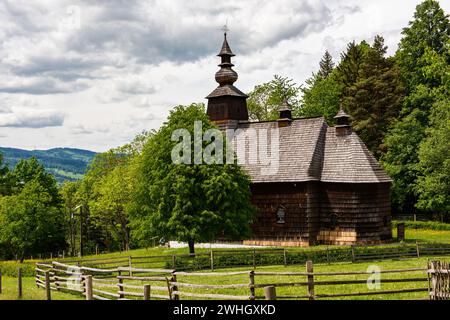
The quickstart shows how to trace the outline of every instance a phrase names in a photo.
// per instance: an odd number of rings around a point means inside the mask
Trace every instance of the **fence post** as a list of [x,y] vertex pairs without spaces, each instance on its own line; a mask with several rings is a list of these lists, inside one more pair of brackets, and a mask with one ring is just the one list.
[[[172,275],[172,282],[176,283],[177,282],[177,278],[175,272],[173,272]],[[180,294],[176,293],[172,295],[174,300],[179,300],[179,295]],[[172,288],[172,292],[174,291],[178,291],[178,287],[175,285],[173,285]]]
[[0,294],[2,294],[2,273],[0,269]]
[[276,300],[276,290],[275,286],[266,286],[268,287],[264,287],[264,292],[266,301],[267,300]]
[[417,258],[420,258],[419,243],[420,242],[416,241],[416,248]]
[[[118,272],[118,291],[121,292],[123,291],[123,279],[121,277],[122,274],[120,270]],[[123,299],[124,297],[125,296],[121,293],[119,293],[119,299]]]
[[87,275],[85,276],[86,294],[86,300],[93,300],[93,296],[92,285],[93,285],[92,280],[92,275]]
[[210,259],[211,271],[214,271],[214,254],[213,250],[211,250],[210,255]]
[[50,277],[50,273],[49,271],[45,271],[45,284],[46,296],[46,300],[51,300],[51,288]]
[[23,294],[22,279],[22,268],[19,268],[18,271],[18,297],[21,298],[22,298]]
[[306,271],[308,274],[307,278],[308,280],[308,292],[309,300],[315,300],[314,285],[313,265],[313,262],[311,261],[307,261],[306,264]]
[[144,300],[150,300],[151,286],[147,284],[145,285],[144,286]]
[[256,299],[255,294],[255,290],[254,283],[255,285],[254,275],[255,277],[254,271],[250,271],[249,274],[249,280],[250,296],[249,300],[254,300]]
[[284,247],[283,252],[284,265],[286,268],[287,264],[287,255],[286,250]]
[[355,261],[355,249],[353,244],[351,247],[351,251],[352,263],[356,262]]
[[133,257],[129,256],[129,276],[131,277],[133,276],[132,269],[132,258]]
[[172,269],[176,269],[176,257],[173,253],[172,258]]

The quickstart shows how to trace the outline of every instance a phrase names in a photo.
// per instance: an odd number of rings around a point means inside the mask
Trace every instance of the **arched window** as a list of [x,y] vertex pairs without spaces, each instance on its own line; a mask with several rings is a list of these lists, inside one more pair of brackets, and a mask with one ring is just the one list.
[[284,224],[285,222],[286,215],[286,211],[284,207],[283,206],[279,206],[276,213],[276,220],[278,224]]

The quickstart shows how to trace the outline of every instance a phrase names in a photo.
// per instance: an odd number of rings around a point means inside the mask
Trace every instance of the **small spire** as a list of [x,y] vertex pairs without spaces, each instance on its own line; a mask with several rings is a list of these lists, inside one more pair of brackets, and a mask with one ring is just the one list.
[[216,81],[221,85],[219,86],[228,85],[232,85],[238,78],[238,74],[231,68],[234,66],[231,62],[231,57],[235,56],[231,50],[229,45],[227,41],[227,35],[228,27],[225,25],[223,29],[224,31],[224,39],[222,47],[220,53],[217,55],[221,57],[221,63],[218,65],[222,68],[216,73],[215,77]]
[[349,135],[352,132],[351,127],[349,121],[350,117],[344,110],[341,103],[340,109],[334,118],[335,120],[336,118],[336,127],[335,125],[336,131],[336,135],[341,136]]
[[292,120],[292,109],[286,98],[282,101],[284,102],[279,106],[278,110],[279,112],[279,119],[285,119]]
[[351,117],[343,110],[342,105],[341,105],[339,110],[337,114],[336,115],[335,117],[334,115],[334,119],[349,118]]

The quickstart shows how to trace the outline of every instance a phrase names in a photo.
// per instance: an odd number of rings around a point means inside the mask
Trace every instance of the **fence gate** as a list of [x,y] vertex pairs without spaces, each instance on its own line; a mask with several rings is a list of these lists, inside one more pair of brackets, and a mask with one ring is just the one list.
[[429,261],[428,265],[429,295],[431,300],[450,300],[450,263],[441,261]]

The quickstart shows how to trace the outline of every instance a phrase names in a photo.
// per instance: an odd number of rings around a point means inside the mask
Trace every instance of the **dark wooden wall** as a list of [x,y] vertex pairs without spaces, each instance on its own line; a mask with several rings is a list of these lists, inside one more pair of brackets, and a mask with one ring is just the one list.
[[[257,206],[258,210],[256,218],[252,227],[255,237],[260,240],[271,240],[308,241],[307,210],[307,198],[306,193],[307,185],[304,183],[293,184],[293,183],[273,183],[269,184],[256,184],[252,185],[252,203]],[[277,224],[276,212],[279,206],[284,206],[286,213],[286,222],[283,224]]]
[[[391,214],[390,189],[390,183],[355,184],[337,183],[323,183],[321,197],[321,230],[337,230],[348,231],[355,230],[357,235],[357,242],[375,243],[383,240],[387,240],[391,238],[391,224],[390,220]],[[336,215],[336,226],[332,227],[332,215]]]
[[[252,201],[258,209],[256,218],[252,226],[255,240],[274,241],[297,241],[309,245],[324,244],[378,243],[391,239],[391,224],[390,187],[390,183],[369,184],[325,183],[317,182],[305,182],[301,183],[278,183],[252,184]],[[286,213],[286,221],[283,225],[277,223],[276,213],[279,206],[284,206]]]

